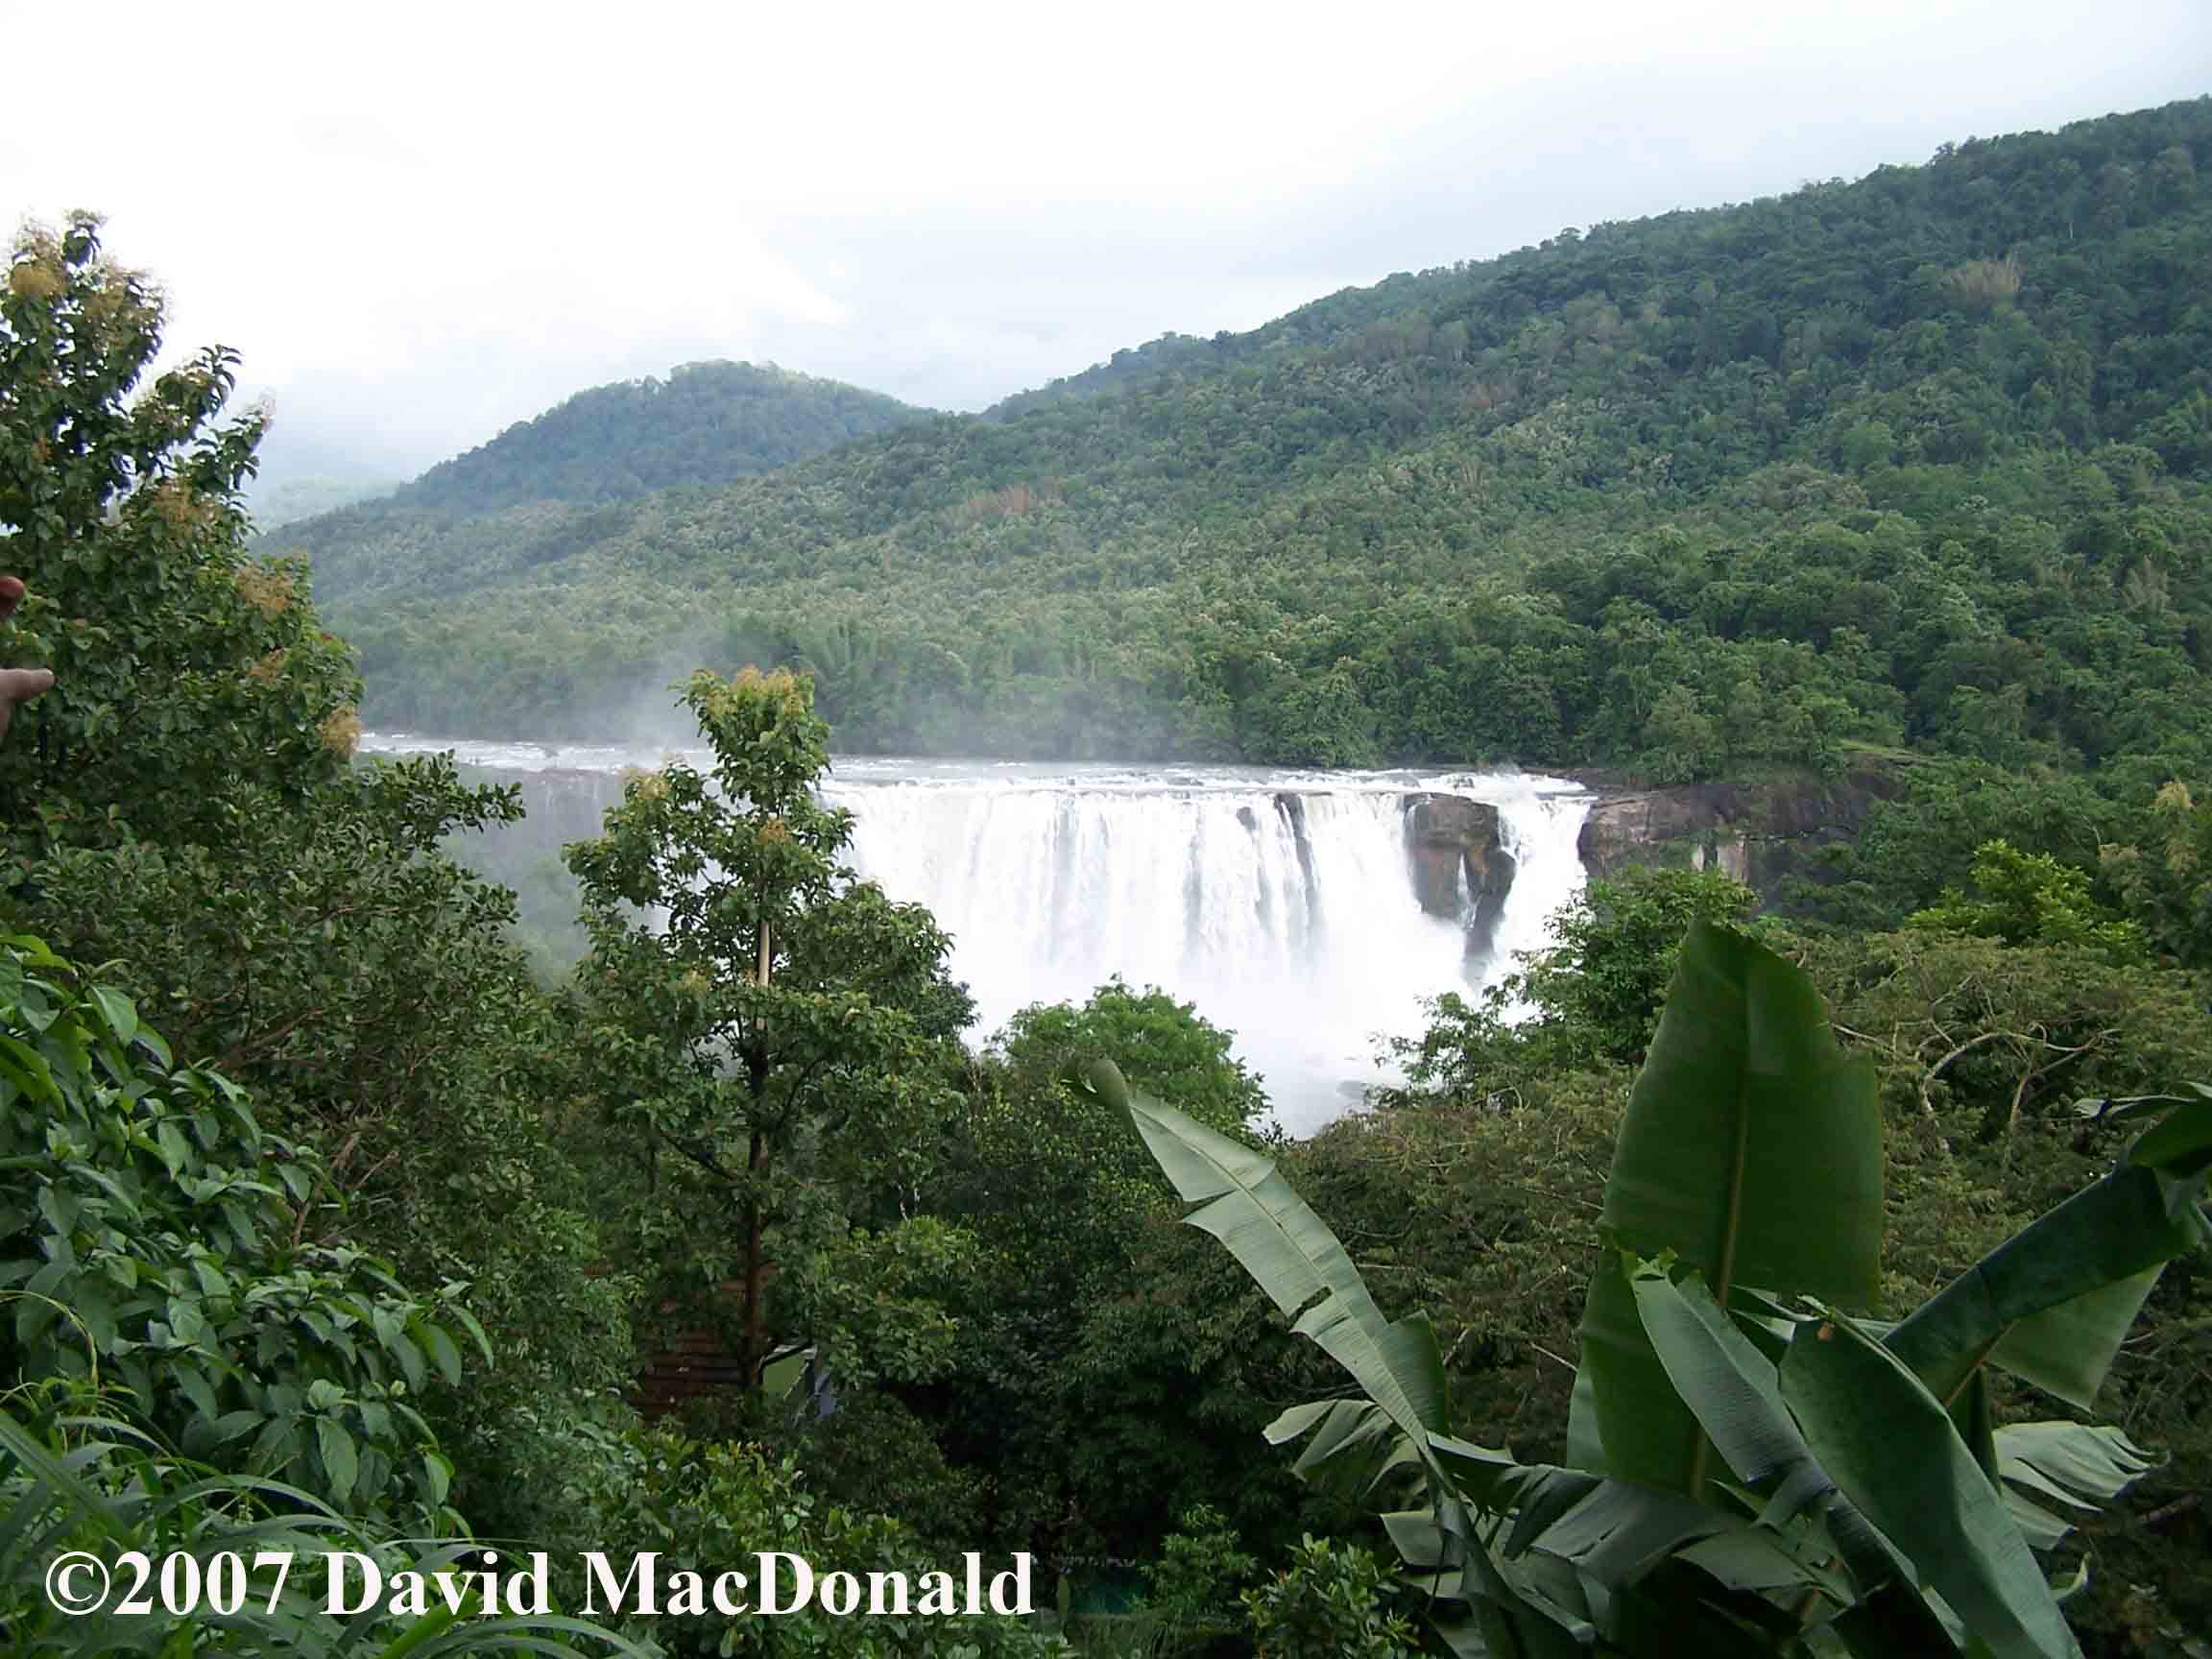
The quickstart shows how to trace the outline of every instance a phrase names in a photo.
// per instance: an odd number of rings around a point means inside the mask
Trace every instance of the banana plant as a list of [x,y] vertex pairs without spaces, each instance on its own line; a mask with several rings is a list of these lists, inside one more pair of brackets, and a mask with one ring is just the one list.
[[2153,1462],[2116,1431],[2065,1421],[1994,1428],[1986,1383],[1993,1367],[2087,1407],[2159,1268],[2206,1236],[2203,1190],[2212,1164],[2212,1090],[2091,1107],[2144,1127],[2118,1167],[1997,1249],[1899,1324],[1873,1318],[1883,1219],[1880,1122],[1872,1073],[1839,1050],[1814,987],[1789,961],[1731,929],[1693,926],[1616,1144],[1564,1461],[1531,1465],[1452,1433],[1440,1353],[1426,1316],[1384,1317],[1340,1243],[1263,1156],[1130,1089],[1109,1062],[1088,1068],[1087,1086],[1126,1112],[1192,1214],[1356,1383],[1358,1395],[1291,1407],[1266,1430],[1271,1443],[1298,1446],[1297,1472],[1371,1497],[1412,1576],[1428,1590],[1438,1639],[1464,1656],[1709,1655],[1961,1653],[2006,1659],[2064,1659],[2080,1651],[2063,1615],[2042,1561],[2079,1516],[2111,1501]]

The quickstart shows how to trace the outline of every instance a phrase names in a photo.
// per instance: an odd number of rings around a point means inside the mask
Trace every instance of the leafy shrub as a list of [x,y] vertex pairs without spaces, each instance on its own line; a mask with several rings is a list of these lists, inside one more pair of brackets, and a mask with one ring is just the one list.
[[1176,1652],[1205,1652],[1243,1624],[1241,1598],[1257,1568],[1257,1561],[1238,1547],[1238,1534],[1226,1516],[1203,1503],[1182,1513],[1176,1530],[1164,1540],[1161,1559],[1147,1568],[1143,1610],[1157,1620],[1164,1650]]
[[[436,1587],[427,1589],[423,1617],[376,1611],[346,1619],[326,1611],[327,1582],[310,1564],[327,1550],[359,1552],[374,1560],[389,1585],[397,1571],[468,1573],[467,1544],[406,1545],[378,1524],[354,1522],[297,1492],[164,1455],[123,1422],[55,1412],[53,1406],[75,1406],[73,1386],[39,1391],[49,1408],[29,1424],[0,1412],[0,1629],[11,1654],[220,1653],[241,1659],[278,1655],[397,1659],[399,1655],[529,1651],[551,1655],[613,1651],[643,1659],[639,1650],[600,1627],[560,1615],[479,1616],[472,1599],[448,1608]],[[53,1606],[44,1575],[52,1561],[70,1551],[85,1551],[111,1565],[127,1551],[157,1562],[186,1554],[198,1562],[201,1584],[216,1585],[218,1557],[234,1556],[244,1570],[263,1551],[289,1553],[296,1561],[280,1579],[272,1566],[242,1574],[233,1610],[214,1611],[223,1599],[210,1593],[190,1619],[121,1611],[116,1604],[129,1586],[119,1568],[107,1604],[82,1617],[65,1616]],[[142,1592],[161,1609],[156,1580]]]
[[[618,1438],[606,1457],[581,1470],[569,1495],[578,1550],[611,1547],[661,1551],[672,1566],[747,1570],[756,1551],[786,1551],[805,1558],[816,1574],[848,1573],[952,1571],[959,1577],[960,1562],[928,1557],[901,1522],[824,1502],[805,1485],[796,1463],[746,1444],[699,1442],[666,1431],[638,1429]],[[826,1659],[1039,1659],[1070,1651],[1060,1639],[1004,1616],[827,1615],[817,1605],[775,1619],[665,1615],[635,1626],[679,1659],[711,1655]],[[1003,1567],[986,1562],[986,1575]]]
[[1246,1593],[1244,1598],[1260,1659],[1408,1659],[1417,1650],[1414,1627],[1405,1616],[1390,1609],[1390,1576],[1373,1554],[1360,1547],[1308,1537],[1293,1552],[1290,1565],[1266,1585]]
[[0,1364],[12,1378],[116,1383],[156,1436],[196,1458],[298,1485],[347,1513],[403,1517],[418,1529],[444,1530],[455,1518],[445,1507],[450,1470],[417,1405],[435,1375],[455,1385],[463,1373],[457,1331],[483,1344],[454,1283],[431,1296],[411,1292],[376,1259],[357,1250],[300,1241],[325,1182],[311,1154],[261,1131],[243,1092],[214,1070],[176,1065],[160,1036],[142,1025],[129,998],[80,977],[35,938],[0,938],[0,1285],[12,1291],[12,1318],[0,1332]]

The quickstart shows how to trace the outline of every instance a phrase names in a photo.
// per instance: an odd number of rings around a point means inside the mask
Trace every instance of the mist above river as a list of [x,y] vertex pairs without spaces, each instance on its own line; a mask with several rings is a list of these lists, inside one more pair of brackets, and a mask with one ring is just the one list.
[[[1278,1121],[1294,1134],[1311,1132],[1391,1074],[1377,1053],[1387,1037],[1418,1035],[1425,998],[1479,989],[1509,972],[1515,954],[1543,945],[1549,919],[1583,883],[1576,843],[1587,803],[1571,781],[1507,772],[1313,771],[1214,765],[1120,765],[868,757],[838,758],[822,793],[855,815],[851,864],[896,899],[925,903],[954,940],[953,971],[977,999],[979,1037],[1030,1002],[1081,1001],[1110,977],[1162,988],[1236,1035],[1236,1051],[1262,1077]],[[533,813],[557,817],[562,840],[590,833],[597,812],[619,798],[623,770],[661,764],[674,752],[705,770],[705,754],[621,747],[437,740],[387,733],[364,740],[368,754],[451,750],[462,764],[520,784]],[[1408,796],[1457,795],[1497,808],[1500,846],[1514,861],[1514,877],[1484,950],[1471,956],[1466,921],[1424,910],[1409,870],[1406,822]]]

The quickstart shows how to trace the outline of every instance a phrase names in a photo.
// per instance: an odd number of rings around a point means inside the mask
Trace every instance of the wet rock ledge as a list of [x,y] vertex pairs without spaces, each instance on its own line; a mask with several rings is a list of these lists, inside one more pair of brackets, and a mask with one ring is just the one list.
[[1588,875],[1601,879],[1630,865],[1719,870],[1749,886],[1769,903],[1789,877],[1821,880],[1825,864],[1820,851],[1855,836],[1874,804],[1898,794],[1903,785],[1893,774],[1865,770],[1836,778],[1791,774],[1752,783],[1721,781],[1598,794],[1583,824],[1577,850]]
[[1501,843],[1499,812],[1491,805],[1454,794],[1409,793],[1402,798],[1410,875],[1420,904],[1431,915],[1461,921],[1467,928],[1469,955],[1487,955],[1515,874],[1515,862]]

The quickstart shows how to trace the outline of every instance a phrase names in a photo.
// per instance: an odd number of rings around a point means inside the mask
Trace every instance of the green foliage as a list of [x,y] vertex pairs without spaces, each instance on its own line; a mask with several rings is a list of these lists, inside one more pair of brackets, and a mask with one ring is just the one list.
[[[1883,1219],[1881,1126],[1872,1066],[1841,1054],[1810,980],[1786,961],[1735,934],[1700,924],[1684,940],[1666,1016],[1637,1080],[1618,1142],[1599,1227],[1616,1249],[1675,1261],[1702,1275],[1722,1306],[1737,1286],[1756,1286],[1869,1310],[1877,1297]],[[1589,1385],[1592,1469],[1702,1498],[1711,1451],[1689,1402],[1659,1382],[1652,1340],[1625,1276],[1600,1269],[1594,1279],[1581,1334],[1581,1371]]]
[[1907,926],[1999,938],[2009,944],[2046,944],[2088,947],[2122,960],[2142,955],[2146,946],[2140,927],[2096,903],[2087,875],[2044,854],[2024,854],[2001,839],[1978,848],[1971,868],[1974,897],[1948,888],[1937,903],[1907,918]]
[[833,1239],[795,1266],[787,1283],[796,1328],[812,1333],[815,1351],[844,1387],[929,1382],[953,1368],[963,1334],[960,1322],[943,1305],[948,1286],[963,1277],[974,1250],[972,1235],[934,1216],[915,1215],[878,1234],[860,1228]]
[[2200,766],[2209,752],[2200,637],[2209,604],[2203,361],[2212,198],[2147,182],[2212,160],[2212,106],[2199,102],[1947,149],[1930,162],[1714,211],[1674,213],[1332,296],[1243,335],[1164,340],[989,415],[904,425],[750,480],[624,502],[523,510],[408,534],[341,517],[275,544],[313,547],[321,591],[361,645],[378,723],[565,736],[628,733],[638,712],[607,681],[649,690],[680,661],[734,654],[813,669],[841,748],[880,752],[1618,765],[1670,781],[1774,762],[1832,773],[1865,749],[1938,754],[2022,773],[2161,754]]
[[[943,1572],[949,1563],[926,1557],[911,1533],[894,1520],[821,1502],[793,1465],[747,1445],[695,1442],[665,1431],[637,1431],[620,1440],[612,1457],[586,1467],[570,1490],[568,1509],[577,1549],[605,1548],[604,1540],[619,1539],[661,1551],[669,1565],[736,1564],[762,1551],[789,1551],[805,1559],[817,1574],[882,1572]],[[677,1614],[637,1623],[633,1636],[652,1639],[676,1659],[773,1655],[780,1659],[1039,1659],[1072,1651],[1061,1641],[1009,1618],[872,1615],[830,1617],[818,1608],[775,1619]]]
[[[651,1214],[624,1222],[659,1295],[708,1329],[732,1328],[741,1373],[757,1379],[776,1341],[767,1290],[776,1259],[830,1253],[809,1278],[817,1318],[841,1323],[822,1302],[845,1284],[861,1301],[841,1326],[848,1340],[868,1330],[878,1344],[871,1367],[889,1376],[939,1361],[950,1336],[939,1314],[925,1312],[895,1352],[875,1289],[839,1268],[834,1258],[872,1247],[906,1266],[947,1271],[958,1254],[939,1230],[901,1241],[907,1220],[894,1209],[874,1247],[850,1237],[876,1196],[912,1190],[928,1167],[929,1130],[945,1112],[970,1001],[944,974],[950,941],[919,906],[893,904],[836,862],[852,832],[849,814],[820,805],[810,789],[829,762],[805,679],[748,670],[728,681],[701,672],[685,694],[715,758],[711,779],[680,761],[631,781],[598,839],[573,845],[566,857],[582,884],[593,952],[579,971],[602,1110],[657,1171]],[[721,1286],[734,1280],[738,1306],[730,1308]]]
[[327,1200],[327,1177],[310,1153],[262,1133],[241,1091],[215,1071],[176,1065],[123,994],[96,983],[78,988],[74,973],[34,939],[0,940],[0,1278],[13,1306],[0,1364],[20,1381],[65,1379],[119,1389],[142,1423],[187,1455],[300,1487],[344,1511],[444,1530],[451,1469],[416,1404],[428,1388],[462,1384],[464,1345],[489,1350],[452,1283],[435,1297],[410,1293],[381,1262],[355,1249],[300,1241],[310,1213]]
[[[113,848],[61,850],[40,865],[36,917],[81,958],[114,962],[109,972],[184,1052],[204,1054],[251,1086],[265,1119],[290,1137],[322,1148],[349,1238],[392,1259],[410,1282],[468,1281],[472,1308],[496,1335],[497,1364],[438,1407],[472,1512],[510,1523],[523,1520],[506,1505],[524,1489],[494,1427],[516,1409],[627,1382],[632,1362],[626,1319],[635,1283],[604,1272],[606,1254],[589,1215],[596,1199],[555,1127],[568,1083],[566,1023],[500,936],[507,900],[435,852],[455,811],[480,823],[514,809],[502,797],[463,792],[443,761],[352,768],[319,791],[308,812],[244,791],[228,804],[220,839],[180,845],[134,837]],[[302,1238],[325,1240],[335,1210],[309,1214]]]
[[[153,1449],[132,1426],[108,1419],[48,1413],[32,1424],[0,1412],[0,1493],[7,1514],[0,1526],[0,1625],[18,1655],[210,1652],[238,1657],[313,1654],[397,1659],[410,1652],[455,1653],[617,1654],[643,1659],[643,1650],[597,1625],[561,1615],[487,1615],[468,1577],[467,1545],[426,1546],[344,1515],[296,1491],[221,1472]],[[120,1593],[83,1618],[65,1616],[55,1609],[44,1575],[54,1560],[75,1551],[110,1562],[131,1551],[155,1563],[187,1555],[209,1593],[191,1620],[119,1611]],[[348,1620],[326,1612],[326,1586],[313,1565],[326,1550],[367,1554],[384,1573],[452,1574],[460,1606],[449,1607],[433,1580],[423,1617],[396,1616],[381,1610]],[[209,1607],[225,1556],[244,1567],[239,1604],[226,1613]],[[294,1560],[283,1575],[254,1563],[264,1551]],[[156,1579],[142,1591],[157,1608],[162,1591]]]
[[[144,384],[160,344],[161,308],[149,282],[100,254],[96,221],[80,214],[60,233],[31,229],[16,246],[0,309],[0,533],[33,594],[6,655],[52,662],[62,682],[13,726],[0,756],[0,916],[105,972],[178,1046],[250,1089],[274,1128],[319,1150],[348,1211],[347,1240],[391,1258],[408,1282],[464,1281],[499,1339],[500,1366],[438,1406],[469,1484],[485,1421],[533,1392],[604,1388],[626,1373],[625,1281],[592,1276],[602,1255],[578,1204],[579,1176],[546,1128],[553,1012],[500,937],[511,901],[435,854],[447,830],[514,817],[511,797],[462,788],[447,764],[353,768],[355,682],[347,649],[318,620],[298,573],[248,555],[237,493],[253,467],[260,417],[220,421],[232,358],[213,349]],[[300,1225],[302,1245],[329,1245],[330,1210],[315,1209]],[[511,1489],[503,1474],[484,1470],[491,1491]]]
[[[1268,1438],[1302,1442],[1301,1473],[1420,1506],[1384,1517],[1407,1564],[1469,1614],[1486,1652],[1640,1651],[1665,1627],[1713,1652],[1802,1652],[1815,1632],[1850,1651],[1951,1650],[1961,1644],[1944,1618],[1963,1620],[1969,1651],[2062,1655],[2080,1651],[2031,1551],[2056,1542],[2044,1508],[2026,1531],[2006,1482],[2047,1497],[2029,1443],[1997,1452],[1984,1366],[2053,1383],[2049,1328],[2086,1399],[2158,1267],[2204,1242],[2203,1191],[2212,1165],[2212,1089],[2128,1103],[2120,1115],[2147,1123],[2121,1166],[2018,1236],[1893,1330],[1855,1323],[1832,1299],[1872,1295],[1872,1180],[1832,1183],[1831,1165],[1877,1169],[1871,1075],[1839,1055],[1810,982],[1764,947],[1702,923],[1693,929],[1616,1154],[1603,1218],[1614,1245],[1595,1276],[1567,1469],[1525,1465],[1451,1434],[1442,1357],[1424,1315],[1386,1322],[1339,1242],[1264,1160],[1124,1087],[1109,1066],[1092,1071],[1098,1092],[1123,1105],[1185,1199],[1209,1201],[1188,1219],[1223,1240],[1282,1310],[1353,1376],[1364,1399],[1321,1401],[1285,1412]],[[2070,1440],[2076,1506],[2108,1500],[2148,1466],[2131,1448],[2058,1424],[2046,1434]]]
[[1392,1586],[1384,1568],[1361,1547],[1308,1537],[1292,1552],[1290,1564],[1266,1584],[1244,1595],[1257,1652],[1261,1659],[1407,1659],[1419,1649],[1413,1626],[1404,1613],[1392,1609]]
[[1513,990],[1537,1005],[1536,1035],[1546,1041],[1555,1032],[1563,1059],[1634,1063],[1643,1056],[1675,969],[1680,940],[1695,923],[1738,923],[1750,918],[1756,897],[1739,881],[1718,870],[1697,872],[1631,869],[1611,879],[1595,881],[1554,920],[1554,947],[1529,961]]
[[2189,966],[2212,967],[2212,804],[2199,805],[2180,781],[2170,781],[2158,791],[2134,841],[2103,849],[2104,875],[2119,894],[2126,909],[2156,949]]
[[839,1386],[835,1409],[807,1423],[796,1452],[811,1487],[828,1499],[854,1511],[878,1512],[899,1517],[936,1558],[949,1560],[999,1535],[986,1525],[984,1506],[990,1483],[988,1476],[948,1460],[936,1441],[938,1422],[910,1408],[890,1393]]
[[1909,914],[1939,902],[1945,889],[1958,886],[1980,847],[1999,839],[2026,854],[2046,854],[2074,869],[2094,869],[2104,845],[2130,838],[2129,813],[2121,780],[2109,772],[2091,778],[2039,771],[2022,774],[1978,762],[1915,760],[1902,768],[1896,798],[1873,802],[1854,837],[1828,850],[1811,878],[1787,882],[1782,896],[1791,911],[1818,926],[1878,931],[1900,927]]
[[1248,1130],[1266,1109],[1260,1084],[1231,1051],[1232,1035],[1154,987],[1135,992],[1117,979],[1106,983],[1083,1005],[1034,1005],[1017,1012],[993,1041],[996,1066],[972,1072],[941,1193],[950,1212],[1007,1242],[988,1300],[1071,1314],[1088,1301],[1087,1292],[1123,1273],[1142,1240],[1144,1220],[1168,1195],[1155,1169],[1129,1140],[1118,1118],[1065,1080],[1085,1063],[1108,1053],[1125,1056],[1129,1075],[1190,1101],[1191,1116],[1229,1134]]
[[[26,1577],[47,1543],[108,1533],[204,1549],[246,1527],[389,1541],[394,1519],[721,1560],[784,1538],[863,1570],[993,1543],[1046,1549],[1079,1593],[1143,1573],[1162,1642],[1232,1647],[1227,1597],[1299,1532],[1348,1537],[1376,1505],[1424,1600],[1468,1611],[1494,1651],[1946,1651],[1929,1585],[2002,1651],[2065,1650],[2037,1551],[2093,1570],[2067,1614],[2113,1639],[2206,1618],[2197,1496],[2212,1477],[2200,1090],[2147,1097],[2212,1068],[2207,955],[2207,721],[2206,205],[2185,182],[2212,130],[2204,102],[1984,145],[1724,212],[1673,215],[1334,297],[1245,336],[1165,341],[977,419],[926,419],[847,389],[724,365],[583,396],[402,493],[283,535],[361,637],[380,720],[629,734],[638,689],[703,655],[812,671],[688,682],[715,762],[637,778],[602,836],[576,849],[593,951],[568,993],[545,994],[502,939],[513,902],[440,852],[515,806],[435,763],[350,768],[352,667],[285,566],[250,556],[238,504],[259,422],[219,421],[232,361],[218,349],[151,381],[160,310],[83,219],[20,240],[0,301],[0,537],[35,596],[4,655],[61,672],[0,748],[0,910],[98,970],[99,994],[18,946],[0,1055],[12,1132],[10,1376],[64,1413],[128,1407],[145,1427],[0,1424],[10,1637],[63,1644]],[[1667,782],[1732,770],[1879,780],[1884,799],[1784,897],[1807,934],[1760,928],[1806,978],[1734,934],[1750,899],[1718,873],[1629,874],[1599,884],[1497,998],[1443,1000],[1399,1092],[1297,1147],[1255,1136],[1262,1092],[1200,1011],[1113,982],[1083,1007],[1028,1010],[979,1056],[935,926],[842,869],[850,826],[814,801],[829,722],[847,748],[1269,759],[1601,762]],[[638,1302],[658,1317],[827,1365],[838,1408],[796,1423],[781,1397],[737,1413],[795,1457],[630,1432],[618,1403]],[[1250,1606],[1262,1652],[1397,1652],[1412,1641],[1371,1556],[1310,1541]],[[869,1628],[682,1627],[678,1650],[1036,1652],[1049,1645],[1013,1626]],[[1103,1053],[1198,1124],[1154,1111],[1147,1134],[1267,1290],[1190,1232],[1114,1102],[1063,1077]],[[461,1281],[499,1357],[458,1392],[430,1378],[467,1344]],[[201,1467],[280,1471],[355,1520],[218,1475]],[[1320,1392],[1333,1355],[1369,1396],[1278,1409]],[[1316,1488],[1249,1449],[1269,1420]],[[2124,1490],[2142,1494],[2141,1526],[2091,1518]],[[2115,1423],[2030,1422],[2053,1397]],[[174,1067],[140,1014],[206,1065]],[[98,1490],[68,1498],[39,1446]]]
[[341,773],[359,729],[351,709],[359,691],[348,652],[304,603],[302,570],[246,555],[237,495],[263,428],[259,415],[214,424],[233,383],[234,356],[217,348],[190,357],[132,397],[161,348],[162,306],[148,279],[103,257],[95,217],[78,214],[60,232],[32,228],[15,242],[0,301],[0,529],[10,567],[31,589],[8,646],[12,663],[52,667],[58,686],[18,714],[0,760],[0,883],[15,885],[24,862],[50,847],[111,841],[119,820],[179,839],[216,830],[225,799],[240,784],[257,786],[293,807]]
[[[1127,1075],[1146,1088],[1175,1093],[1194,1118],[1225,1132],[1251,1125],[1266,1109],[1262,1084],[1232,1052],[1234,1035],[1211,1023],[1191,1004],[1179,1002],[1154,986],[1134,991],[1118,977],[1101,986],[1082,1006],[1037,1004],[1017,1012],[993,1043],[1022,1087],[1055,1083],[1081,1061],[1111,1053]],[[1128,1144],[1117,1122],[1104,1142],[1118,1151]],[[1083,1109],[1079,1096],[1062,1092],[1073,1111]],[[1141,1159],[1134,1166],[1149,1171]]]
[[[944,1292],[961,1329],[950,1369],[930,1386],[902,1390],[956,1467],[969,1471],[988,1497],[988,1535],[1056,1557],[1142,1556],[1158,1548],[1173,1515],[1202,1498],[1220,1503],[1258,1537],[1277,1531],[1286,1495],[1276,1484],[1244,1481],[1232,1449],[1267,1415],[1250,1368],[1259,1317],[1218,1317],[1217,1298],[1235,1287],[1216,1262],[1190,1251],[1164,1221],[1172,1194],[1111,1108],[1065,1081],[1070,1067],[1116,1051],[1151,1086],[1180,1090],[1203,1119],[1228,1132],[1246,1133],[1265,1105],[1257,1082],[1231,1052],[1231,1035],[1163,993],[1109,982],[1080,1006],[1037,1006],[1021,1011],[965,1073],[924,1204],[974,1240],[962,1273]],[[1204,1291],[1128,1300],[1118,1288],[1164,1272],[1199,1274]]]
[[1146,1569],[1142,1609],[1156,1623],[1158,1647],[1165,1652],[1205,1651],[1212,1643],[1238,1630],[1243,1622],[1242,1596],[1258,1569],[1258,1561],[1238,1548],[1238,1534],[1223,1514],[1202,1503],[1180,1514],[1175,1530],[1163,1541],[1160,1559]]
[[483,445],[428,469],[421,477],[337,519],[292,531],[312,546],[324,539],[420,536],[451,519],[495,515],[533,503],[625,501],[662,489],[720,484],[764,472],[930,416],[879,394],[766,365],[709,360],[678,366],[664,379],[653,376],[581,391],[532,421],[516,423]]

